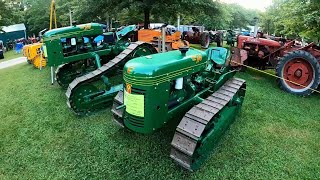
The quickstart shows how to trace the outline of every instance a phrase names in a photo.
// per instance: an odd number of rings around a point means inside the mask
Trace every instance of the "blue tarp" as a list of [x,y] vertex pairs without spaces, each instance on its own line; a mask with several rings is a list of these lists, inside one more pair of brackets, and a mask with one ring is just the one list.
[[[104,36],[102,35],[100,35],[98,36],[94,39],[95,44],[96,43],[97,43],[104,40]],[[86,37],[83,37],[84,44],[85,43],[89,43],[90,41],[90,39]],[[62,38],[61,41],[62,43],[66,43],[66,38]]]
[[16,53],[21,53],[22,50],[24,45],[22,44],[24,43],[16,43],[16,48],[15,46]]
[[95,44],[96,43],[97,43],[104,40],[104,36],[102,35],[100,35],[98,36],[94,39]]

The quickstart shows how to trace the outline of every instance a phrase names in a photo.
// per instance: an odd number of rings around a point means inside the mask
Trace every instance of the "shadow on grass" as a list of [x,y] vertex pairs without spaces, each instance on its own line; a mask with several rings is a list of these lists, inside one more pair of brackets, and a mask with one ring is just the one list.
[[126,129],[120,129],[115,132],[110,138],[117,142],[119,146],[124,148],[130,151],[130,156],[125,155],[129,152],[125,154],[120,153],[117,157],[117,161],[123,162],[126,164],[120,167],[117,165],[113,166],[112,168],[118,171],[123,171],[124,168],[127,171],[123,173],[121,178],[127,179],[128,178],[134,178],[139,172],[150,173],[150,175],[157,179],[167,179],[169,176],[171,179],[190,178],[190,172],[186,171],[176,164],[174,162],[170,157],[171,143],[175,130],[177,124],[174,122],[170,122],[169,124],[157,131],[152,134],[142,134],[136,133]]

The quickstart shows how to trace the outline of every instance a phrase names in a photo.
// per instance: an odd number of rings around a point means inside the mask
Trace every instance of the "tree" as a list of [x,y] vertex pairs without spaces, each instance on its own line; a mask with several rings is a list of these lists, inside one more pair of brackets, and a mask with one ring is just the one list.
[[320,14],[319,10],[320,6],[320,2],[317,0],[275,0],[273,6],[270,7],[265,14],[262,15],[262,26],[266,31],[269,27],[269,30],[279,36],[283,35],[292,38],[302,38],[319,41],[320,37]]
[[31,2],[30,3],[30,8],[27,9],[25,13],[25,22],[27,26],[29,34],[31,35],[33,34],[38,35],[39,32],[44,29],[49,27],[49,23],[50,17],[49,19],[50,11],[50,4],[51,0],[35,0]]
[[12,25],[10,24],[14,23],[14,17],[12,8],[8,6],[6,2],[0,0],[0,27],[3,26]]
[[[181,23],[184,24],[203,25],[208,29],[228,29],[245,28],[252,23],[253,18],[259,14],[255,11],[249,10],[235,4],[226,4],[211,0],[159,0],[155,1],[151,0],[56,0],[58,27],[69,26],[69,9],[73,10],[73,19],[79,24],[91,22],[103,23],[104,24],[110,22],[111,19],[119,21],[123,25],[145,22],[145,28],[148,28],[149,22],[165,22],[171,24],[176,24],[178,12],[182,19]],[[23,12],[24,21],[30,34],[36,34],[40,31],[49,27],[49,20],[50,4],[51,0],[23,0],[24,3],[23,7],[27,7],[27,10]],[[22,0],[14,0],[18,2]]]
[[258,17],[259,12],[255,10],[251,10],[244,8],[241,6],[237,4],[216,3],[216,5],[214,9],[210,9],[211,13],[204,13],[200,11],[197,12],[199,13],[192,13],[194,14],[188,13],[184,14],[184,19],[183,23],[187,24],[191,24],[204,25],[207,29],[211,29],[215,30],[220,29],[247,29],[249,25],[254,25],[253,21],[254,17]]
[[[49,29],[50,19],[50,12],[51,0],[29,0],[29,7],[25,12],[25,23],[27,26],[30,35],[34,34],[37,35],[41,30],[45,29]],[[55,0],[58,27],[62,27],[69,26],[69,9],[71,9],[77,2],[78,1],[70,0]]]
[[[123,13],[139,15],[137,20],[140,20],[141,14],[143,15],[144,23],[145,28],[148,28],[151,20],[161,20],[169,22],[176,19],[177,13],[186,14],[209,14],[213,15],[218,14],[217,3],[211,0],[158,0],[156,1],[150,0],[92,0],[83,0],[81,7],[88,7],[84,10],[80,9],[77,10],[77,13],[79,13],[78,18],[82,21],[90,19],[93,20],[101,20],[99,21],[107,20],[108,16],[118,19],[118,17],[123,17]],[[92,12],[101,12],[97,13],[92,14]],[[95,6],[99,3],[99,7]]]

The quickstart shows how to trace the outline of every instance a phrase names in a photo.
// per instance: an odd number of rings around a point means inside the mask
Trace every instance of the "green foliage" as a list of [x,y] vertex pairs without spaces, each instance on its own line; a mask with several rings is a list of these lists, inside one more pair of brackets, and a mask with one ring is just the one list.
[[4,26],[9,25],[12,23],[13,17],[12,8],[11,8],[7,5],[5,1],[2,1],[0,0],[0,26]]
[[82,23],[92,21],[105,23],[111,18],[118,20],[123,24],[142,23],[145,19],[144,15],[146,10],[150,12],[150,22],[166,22],[172,24],[176,24],[178,13],[181,17],[181,23],[184,24],[203,25],[209,29],[226,29],[245,28],[252,23],[253,18],[257,16],[258,12],[253,10],[246,9],[239,5],[233,4],[229,5],[229,4],[220,3],[209,0],[185,0],[181,1],[177,0],[161,0],[157,1],[139,0],[122,0],[115,1],[95,0],[82,0],[80,4],[76,9],[76,15],[78,22]]
[[[178,13],[181,17],[181,24],[203,25],[208,29],[230,29],[245,28],[252,23],[253,18],[257,16],[258,12],[253,10],[248,10],[237,4],[226,4],[210,0],[160,0],[156,1],[148,0],[56,0],[57,17],[58,27],[69,26],[69,9],[73,10],[73,19],[78,24],[91,22],[106,23],[111,21],[111,19],[120,21],[120,25],[134,24],[146,22],[165,22],[171,24],[176,24]],[[5,17],[7,24],[25,22],[29,36],[33,34],[37,35],[39,31],[49,27],[49,17],[51,0],[14,0],[14,6],[8,0],[6,5],[10,4],[14,10],[4,8],[11,13],[6,13],[10,17]],[[22,10],[27,7],[26,11]]]
[[254,10],[249,10],[237,4],[231,4],[227,6],[227,15],[226,13],[227,21],[227,27],[231,29],[236,29],[238,28],[247,29],[248,24],[249,25],[254,25],[254,18],[258,16],[258,11]]
[[[186,24],[203,25],[208,29],[236,29],[241,28],[246,29],[248,25],[252,25],[253,18],[258,16],[258,11],[254,10],[249,10],[237,4],[214,3],[211,7],[207,7],[207,11],[203,11],[198,7],[192,6],[194,9],[190,14],[190,10],[188,10],[184,13],[182,13],[182,24]],[[174,19],[177,16],[173,16]],[[175,19],[172,20],[175,21]]]
[[262,15],[262,20],[261,25],[266,32],[274,33],[279,36],[283,35],[292,38],[305,38],[316,41],[320,39],[320,2],[317,0],[276,0],[273,5],[268,9],[266,13]]
[[46,28],[48,29],[49,27],[50,4],[51,0],[42,0],[40,1],[34,1],[30,2],[30,6],[32,6],[26,10],[25,15],[25,22],[26,22],[29,34],[30,35],[34,34],[37,36],[40,31]]
[[[44,29],[49,29],[50,21],[50,14],[51,0],[33,0],[29,2],[30,7],[24,12],[25,14],[25,20],[28,30],[29,35],[33,34],[38,35],[39,32]],[[58,27],[63,27],[68,26],[70,25],[69,14],[69,9],[74,10],[72,9],[77,2],[78,1],[60,0],[55,0],[56,11],[57,17],[57,23]]]
[[[27,0],[23,1],[24,0],[0,0],[0,26],[6,26],[14,24],[23,23],[24,21],[24,14],[23,12],[26,4],[27,7]],[[24,2],[26,3],[21,3]]]
[[[182,16],[187,15],[187,19],[191,15],[197,15],[204,16],[202,15],[213,16],[219,14],[217,7],[217,3],[210,0],[185,0],[181,1],[177,0],[160,0],[156,1],[146,0],[119,0],[113,1],[97,0],[85,0],[81,2],[81,6],[78,6],[77,11],[77,17],[80,22],[87,22],[90,20],[99,21],[103,21],[105,22],[112,18],[119,20],[122,24],[141,23],[145,21],[160,22],[175,23],[178,13],[182,15]],[[97,8],[97,3],[99,5]]]

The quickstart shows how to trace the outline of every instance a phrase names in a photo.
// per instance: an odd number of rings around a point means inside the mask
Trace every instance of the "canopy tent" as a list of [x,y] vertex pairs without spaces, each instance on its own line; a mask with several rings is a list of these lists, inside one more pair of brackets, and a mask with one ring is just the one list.
[[1,40],[5,43],[9,42],[7,41],[12,41],[23,38],[27,39],[26,38],[26,28],[24,24],[16,24],[14,25],[8,26],[4,26],[0,28],[1,29],[0,34],[0,40]]

